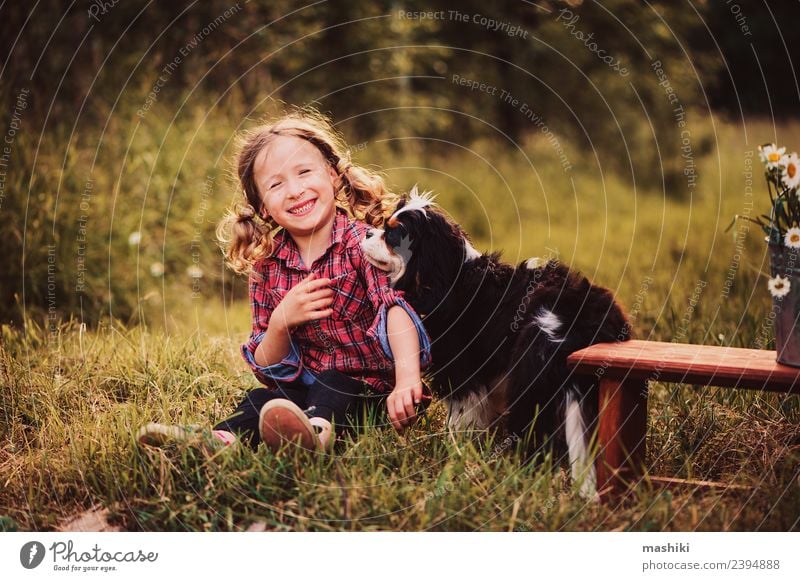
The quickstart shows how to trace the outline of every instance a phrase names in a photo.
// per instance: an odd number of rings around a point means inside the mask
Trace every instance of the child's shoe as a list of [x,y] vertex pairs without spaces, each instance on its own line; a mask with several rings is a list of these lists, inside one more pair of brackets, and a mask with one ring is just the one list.
[[261,438],[265,445],[274,452],[278,451],[288,442],[292,442],[301,448],[311,451],[322,449],[323,446],[318,435],[318,431],[301,408],[287,399],[274,399],[267,402],[261,409],[259,419],[259,430]]
[[138,430],[136,437],[138,443],[145,446],[160,447],[170,444],[198,444],[208,451],[216,451],[236,443],[236,437],[229,432],[217,430],[213,431],[203,430],[194,426],[169,425],[156,423],[149,423]]
[[318,439],[320,443],[320,448],[327,451],[332,449],[336,439],[332,423],[324,418],[316,417],[311,417],[309,421],[315,430]]

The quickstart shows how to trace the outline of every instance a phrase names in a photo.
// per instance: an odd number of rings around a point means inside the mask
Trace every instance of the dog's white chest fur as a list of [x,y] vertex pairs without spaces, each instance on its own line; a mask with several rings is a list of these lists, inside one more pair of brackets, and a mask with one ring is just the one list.
[[468,389],[464,396],[457,398],[449,397],[445,399],[448,409],[448,428],[453,431],[474,430],[482,430],[497,426],[497,422],[507,411],[506,397],[507,383],[507,378],[499,378],[491,382],[490,389],[483,385]]

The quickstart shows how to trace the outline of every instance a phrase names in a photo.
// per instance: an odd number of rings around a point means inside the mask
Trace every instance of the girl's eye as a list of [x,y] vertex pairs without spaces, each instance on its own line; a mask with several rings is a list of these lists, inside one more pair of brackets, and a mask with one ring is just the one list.
[[310,172],[310,170],[308,169],[303,169],[301,170],[300,170],[299,174],[302,175]]
[[271,190],[276,188],[281,185],[281,182],[275,182],[268,188]]

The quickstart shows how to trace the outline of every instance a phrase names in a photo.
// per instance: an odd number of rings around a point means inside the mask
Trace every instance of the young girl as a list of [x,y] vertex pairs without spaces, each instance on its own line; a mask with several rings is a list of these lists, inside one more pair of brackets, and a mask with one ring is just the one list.
[[[384,201],[391,197],[380,175],[351,163],[345,145],[326,118],[314,112],[301,111],[285,115],[273,123],[259,127],[247,137],[238,158],[238,174],[246,202],[221,223],[217,233],[226,247],[227,264],[238,273],[247,273],[253,317],[252,334],[240,351],[260,382],[268,387],[250,390],[231,417],[213,427],[213,437],[228,444],[239,438],[255,447],[261,440],[275,451],[290,439],[306,449],[328,448],[348,416],[373,394],[384,394],[389,418],[399,432],[412,423],[423,394],[420,372],[430,361],[430,342],[419,319],[400,293],[391,289],[387,275],[370,264],[363,256],[360,244],[370,226],[380,226],[384,216]],[[155,444],[182,433],[175,428],[151,424],[140,430],[140,442]]]

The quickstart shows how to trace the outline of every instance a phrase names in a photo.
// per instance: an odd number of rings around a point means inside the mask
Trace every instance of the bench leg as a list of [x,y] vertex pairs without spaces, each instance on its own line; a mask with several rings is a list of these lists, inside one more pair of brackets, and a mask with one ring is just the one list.
[[604,378],[599,385],[600,408],[598,422],[598,441],[599,451],[596,464],[598,489],[604,502],[627,491],[627,483],[636,481],[640,478],[645,456],[645,442],[647,422],[647,381],[638,379],[619,380]]

